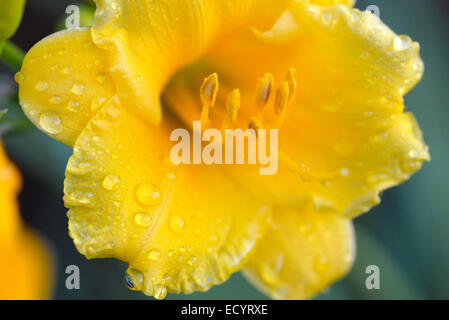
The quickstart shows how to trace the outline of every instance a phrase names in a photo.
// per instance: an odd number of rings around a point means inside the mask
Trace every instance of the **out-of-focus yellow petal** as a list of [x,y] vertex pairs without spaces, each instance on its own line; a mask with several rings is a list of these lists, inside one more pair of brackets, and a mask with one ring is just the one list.
[[273,213],[273,224],[259,244],[247,265],[243,270],[245,275],[254,285],[273,298],[278,299],[307,299],[317,294],[326,288],[332,283],[346,274],[352,265],[355,253],[355,241],[351,221],[334,215],[323,214],[316,211],[310,206],[300,211],[285,209],[280,209]]
[[36,126],[49,135],[66,144],[72,146],[81,131],[90,119],[115,92],[108,72],[107,59],[104,53],[93,44],[89,28],[74,30],[58,32],[42,40],[31,49],[26,56],[20,73],[17,74],[16,79],[19,84],[19,93],[21,106],[28,117]]
[[7,157],[0,140],[0,300],[9,299],[44,299],[49,297],[51,287],[50,282],[50,257],[43,242],[30,231],[25,229],[22,225],[18,208],[17,196],[21,185],[21,180],[19,172]]
[[351,7],[355,4],[355,0],[310,0],[309,3],[324,6],[330,6],[340,4],[345,5],[349,7]]
[[120,106],[117,100],[111,100],[92,120],[80,135],[74,147],[74,153],[67,166],[64,201],[69,210],[69,231],[79,251],[89,258],[106,257],[115,257],[129,263],[128,275],[132,279],[134,288],[161,299],[168,292],[192,292],[196,290],[206,290],[215,284],[223,282],[244,263],[246,257],[263,233],[269,213],[268,209],[230,181],[221,170],[210,166],[172,166],[170,159],[169,131],[174,126],[165,121],[162,127],[153,127]]
[[51,274],[52,270],[51,261],[51,257],[44,242],[32,232],[28,230],[21,230],[20,235],[14,246],[5,246],[0,243],[0,300],[34,300],[49,299],[50,293],[52,287]]
[[3,144],[0,140],[0,243],[7,245],[9,245],[17,240],[17,234],[20,228],[20,222],[18,212],[18,206],[16,198],[21,185],[21,179],[17,169],[8,159],[3,146]]
[[187,0],[163,0],[159,1],[141,0],[136,1],[122,0],[96,0],[97,7],[92,30],[93,38],[96,44],[107,51],[111,57],[111,70],[120,98],[128,102],[127,107],[145,117],[149,122],[158,123],[161,118],[161,109],[159,105],[159,96],[167,80],[175,71],[196,59],[212,45],[243,26],[247,29],[254,27],[264,28],[269,26],[280,14],[290,0],[226,0],[222,1],[210,0],[191,1]]
[[[258,170],[251,171],[241,167],[231,167],[230,173],[250,190],[269,202],[290,206],[301,206],[307,198],[312,198],[319,210],[337,212],[349,218],[366,211],[380,201],[378,193],[389,187],[399,184],[420,168],[422,163],[430,158],[419,129],[412,115],[404,112],[403,96],[418,82],[423,72],[423,65],[419,55],[419,45],[405,36],[397,36],[374,15],[341,5],[326,7],[305,4],[297,0],[269,31],[243,34],[216,47],[194,65],[175,76],[164,94],[171,108],[188,124],[199,117],[200,107],[196,92],[189,88],[199,86],[205,74],[216,72],[220,79],[220,93],[211,116],[211,127],[217,127],[224,118],[226,96],[233,88],[240,88],[241,104],[237,126],[244,127],[250,117],[257,113],[254,102],[255,80],[266,72],[272,72],[276,83],[284,82],[286,72],[292,67],[297,70],[297,88],[294,102],[286,109],[286,117],[279,131],[279,172],[272,177],[260,176]],[[265,127],[276,128],[276,114],[273,107],[267,107],[264,116]]]

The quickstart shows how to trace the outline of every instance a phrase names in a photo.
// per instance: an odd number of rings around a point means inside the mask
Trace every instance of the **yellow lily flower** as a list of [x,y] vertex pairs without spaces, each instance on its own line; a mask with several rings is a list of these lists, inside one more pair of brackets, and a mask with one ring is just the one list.
[[[397,36],[374,15],[351,8],[353,1],[259,0],[164,0],[154,1],[96,0],[97,7],[92,28],[59,32],[41,41],[27,55],[18,77],[21,106],[33,123],[49,135],[73,148],[74,152],[67,166],[64,199],[68,209],[70,235],[79,251],[88,258],[115,257],[129,263],[126,279],[129,287],[161,299],[169,292],[205,291],[242,268],[250,281],[274,298],[299,299],[311,297],[344,275],[351,268],[355,249],[351,218],[369,210],[380,201],[379,193],[406,180],[430,157],[412,114],[404,112],[403,96],[421,79],[424,67],[419,55],[419,45],[405,36]],[[177,127],[190,128],[193,120],[200,120],[210,128],[279,128],[279,169],[275,175],[263,177],[253,165],[173,165],[170,161],[170,132]]]
[[48,298],[50,293],[49,277],[50,263],[49,254],[45,245],[40,238],[21,224],[17,201],[16,197],[21,185],[21,179],[18,171],[15,167],[7,158],[1,142],[0,143],[0,254],[1,258],[0,267],[0,300],[10,299],[31,300]]

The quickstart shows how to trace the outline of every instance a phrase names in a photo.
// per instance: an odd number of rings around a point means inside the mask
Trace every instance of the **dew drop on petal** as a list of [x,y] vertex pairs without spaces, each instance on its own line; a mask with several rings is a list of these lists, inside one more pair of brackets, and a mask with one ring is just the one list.
[[155,287],[154,296],[155,298],[159,300],[164,299],[167,295],[167,288],[163,286],[158,285]]
[[344,168],[340,169],[340,172],[341,176],[346,177],[349,175],[349,170],[347,168]]
[[128,274],[125,274],[125,285],[130,289],[134,289],[134,284],[132,280]]
[[69,103],[67,105],[67,109],[70,111],[74,112],[78,112],[79,110],[80,105],[78,101],[72,100],[73,101],[69,101]]
[[170,224],[170,229],[176,233],[181,233],[183,230],[185,224],[183,219],[179,216],[175,216],[171,218],[170,221],[169,226]]
[[77,95],[82,95],[84,91],[84,85],[83,85],[79,83],[75,83],[72,87],[70,91],[74,94]]
[[314,269],[318,274],[322,274],[327,271],[329,265],[327,256],[322,255],[320,255],[316,257],[314,264]]
[[137,213],[134,218],[135,221],[137,225],[144,227],[148,227],[151,223],[151,218],[148,214],[144,213]]
[[103,188],[110,191],[119,183],[119,179],[117,176],[110,174],[104,178],[104,179],[102,183]]
[[144,278],[142,273],[138,270],[131,268],[127,270],[125,277],[125,283],[127,284],[128,288],[133,289],[140,290],[142,286]]
[[97,75],[97,82],[101,84],[103,84],[106,80],[106,76],[104,74],[101,74]]
[[16,83],[21,84],[24,78],[23,74],[21,72],[17,72],[14,77],[14,78],[16,82]]
[[63,128],[61,120],[57,114],[53,112],[44,112],[40,117],[39,123],[42,129],[46,132],[50,134],[57,134],[61,132],[62,132]]
[[400,51],[408,49],[411,46],[412,42],[411,38],[405,35],[399,35],[401,36],[397,36],[394,40],[394,49]]
[[159,260],[161,256],[161,252],[158,250],[155,249],[151,250],[151,251],[149,255],[149,259],[155,261]]
[[145,183],[138,186],[136,190],[136,197],[138,201],[142,204],[147,206],[151,206],[158,205],[161,201],[161,193],[160,189],[156,186],[152,184]]
[[52,96],[49,101],[49,102],[53,104],[57,104],[61,103],[62,100],[60,96]]
[[198,259],[194,256],[191,256],[188,260],[188,264],[191,266],[193,266],[197,260]]
[[36,83],[35,88],[38,91],[42,92],[47,90],[48,88],[48,82],[44,81],[40,81]]

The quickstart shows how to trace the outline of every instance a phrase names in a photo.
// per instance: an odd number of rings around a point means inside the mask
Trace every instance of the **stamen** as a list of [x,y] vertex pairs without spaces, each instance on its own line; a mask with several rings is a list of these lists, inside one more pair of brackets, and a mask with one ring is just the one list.
[[290,68],[287,74],[287,80],[289,87],[289,101],[291,101],[294,97],[296,93],[297,85],[297,74],[296,69],[292,68]]
[[281,127],[284,121],[286,115],[286,111],[288,104],[290,100],[290,88],[288,80],[281,83],[281,84],[277,90],[276,97],[274,105],[274,110],[277,116],[276,125],[277,129]]
[[253,117],[249,119],[249,124],[248,122],[249,129],[251,129],[255,130],[257,136],[258,131],[256,130],[261,129],[263,128],[263,126],[262,121],[257,117]]
[[202,104],[201,121],[202,126],[203,130],[207,127],[209,119],[209,109],[213,107],[215,104],[218,92],[219,84],[218,80],[218,76],[215,72],[204,79],[203,83],[200,89],[200,96]]
[[274,85],[274,78],[272,74],[270,73],[266,73],[263,77],[258,79],[256,91],[256,105],[259,116],[261,114],[269,99],[271,95],[272,89]]
[[274,107],[276,114],[281,115],[285,113],[290,96],[290,89],[289,82],[285,81],[281,83],[281,84],[277,90],[275,102]]
[[240,98],[240,91],[237,89],[233,89],[227,98],[226,106],[227,110],[226,116],[223,122],[222,127],[222,131],[225,129],[230,127],[230,125],[236,122],[241,101]]

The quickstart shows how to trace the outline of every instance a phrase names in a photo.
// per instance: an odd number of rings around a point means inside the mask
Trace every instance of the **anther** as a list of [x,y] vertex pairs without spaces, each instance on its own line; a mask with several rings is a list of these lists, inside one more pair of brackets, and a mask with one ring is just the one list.
[[223,130],[230,127],[230,125],[236,122],[241,101],[240,96],[240,91],[237,89],[233,89],[230,93],[227,98],[226,107],[227,110],[225,118],[222,125],[222,130]]
[[215,104],[219,86],[217,73],[213,73],[204,79],[203,83],[200,89],[200,96],[202,104],[202,108],[201,117],[202,128],[205,129],[208,123],[209,113],[209,109],[213,107]]
[[257,135],[258,130],[263,128],[263,125],[261,121],[258,117],[253,117],[249,119],[249,121],[248,125],[249,129],[254,129]]
[[289,88],[289,96],[288,100],[291,101],[294,97],[296,93],[297,86],[297,82],[296,78],[297,74],[296,69],[292,68],[291,67],[288,71],[287,76],[287,80]]
[[258,79],[256,91],[256,105],[258,113],[261,114],[269,99],[271,95],[272,89],[274,85],[274,79],[272,74],[270,73],[266,73],[263,77]]
[[284,113],[287,107],[288,102],[290,97],[290,87],[288,81],[283,81],[277,90],[276,97],[274,105],[274,107],[276,114],[280,115]]
[[286,111],[288,104],[290,100],[290,88],[288,80],[281,83],[281,84],[277,90],[274,105],[274,110],[277,117],[276,123],[276,127],[279,128],[281,127],[284,121],[286,115]]

